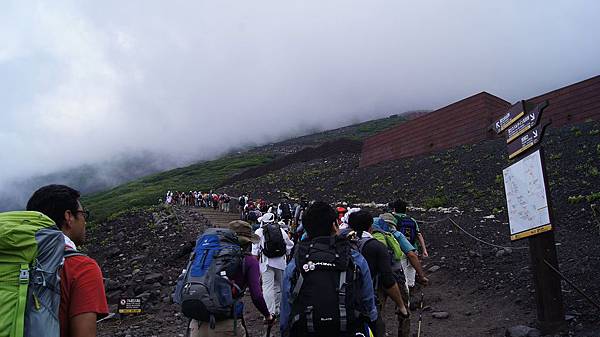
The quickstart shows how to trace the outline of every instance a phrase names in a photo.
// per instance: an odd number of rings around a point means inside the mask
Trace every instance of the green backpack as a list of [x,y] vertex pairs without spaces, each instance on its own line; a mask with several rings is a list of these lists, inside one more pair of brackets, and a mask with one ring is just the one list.
[[402,251],[399,243],[391,233],[376,229],[374,229],[372,235],[376,239],[388,247],[388,250],[392,256],[393,260],[399,261],[403,258],[404,254]]
[[51,219],[39,212],[23,211],[0,213],[0,337],[57,337],[61,334],[58,320],[60,300],[60,281],[59,272],[67,255],[82,255],[74,251],[65,251],[65,242],[63,234]]

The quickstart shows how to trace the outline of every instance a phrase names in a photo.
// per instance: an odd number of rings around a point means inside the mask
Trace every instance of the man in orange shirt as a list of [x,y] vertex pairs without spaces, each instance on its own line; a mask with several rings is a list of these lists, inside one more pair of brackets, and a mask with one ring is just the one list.
[[61,300],[59,314],[61,337],[96,337],[96,319],[108,315],[108,307],[105,294],[101,270],[95,260],[77,251],[76,246],[81,245],[85,242],[87,212],[83,208],[79,200],[80,196],[79,192],[65,185],[48,185],[37,190],[27,202],[27,211],[39,211],[52,219],[64,234],[65,248],[68,253],[61,271]]

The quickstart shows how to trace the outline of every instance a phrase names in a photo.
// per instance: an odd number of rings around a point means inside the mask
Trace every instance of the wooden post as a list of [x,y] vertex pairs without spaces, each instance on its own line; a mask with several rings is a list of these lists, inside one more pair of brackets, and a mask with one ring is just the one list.
[[558,269],[558,264],[553,230],[529,237],[529,244],[531,259],[531,265],[535,290],[535,294],[537,311],[537,315],[541,330],[544,334],[556,332],[564,326],[564,311],[560,276],[553,271],[545,264],[544,259],[553,266]]
[[529,244],[531,260],[531,265],[535,290],[537,313],[538,320],[543,334],[555,333],[565,325],[564,317],[564,310],[561,285],[561,277],[546,265],[545,261],[559,270],[554,234],[555,222],[554,220],[552,203],[546,171],[546,167],[544,149],[540,146],[540,155],[541,161],[549,213],[550,223],[553,223],[553,230],[529,237]]

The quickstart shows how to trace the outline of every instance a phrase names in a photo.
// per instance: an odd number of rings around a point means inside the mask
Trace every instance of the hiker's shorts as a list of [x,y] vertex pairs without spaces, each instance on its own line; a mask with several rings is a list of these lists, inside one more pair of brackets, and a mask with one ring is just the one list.
[[409,287],[414,287],[415,285],[416,270],[414,268],[410,263],[406,257],[407,256],[404,256],[401,261],[405,276],[407,285]]

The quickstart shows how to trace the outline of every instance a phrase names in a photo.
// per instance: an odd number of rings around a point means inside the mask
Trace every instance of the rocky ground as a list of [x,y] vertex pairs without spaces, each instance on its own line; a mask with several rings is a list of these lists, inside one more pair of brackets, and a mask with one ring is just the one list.
[[[411,214],[422,221],[422,228],[429,245],[430,257],[423,262],[431,274],[432,286],[424,289],[426,310],[423,315],[422,336],[503,336],[509,328],[519,325],[535,327],[534,293],[529,268],[529,257],[527,239],[510,243],[501,172],[507,165],[504,143],[500,139],[415,158],[390,162],[359,170],[357,154],[339,153],[318,160],[296,163],[261,177],[236,182],[221,189],[232,195],[251,190],[254,197],[266,197],[275,201],[285,192],[293,196],[305,195],[312,199],[357,202],[374,201],[382,203],[399,196],[412,200],[414,205],[429,208],[436,206],[456,206],[459,210],[452,213],[432,212],[416,209]],[[216,220],[193,209],[173,209],[159,207],[151,211],[132,211],[91,229],[87,251],[98,260],[107,278],[107,293],[113,312],[120,297],[139,297],[144,299],[144,315],[108,319],[99,325],[99,336],[177,336],[184,333],[185,321],[169,298],[176,278],[186,262],[188,252],[198,234]],[[561,271],[591,297],[600,302],[600,247],[597,243],[600,238],[600,214],[594,215],[592,205],[600,203],[600,141],[600,123],[588,123],[573,127],[551,129],[545,140],[547,166],[556,223],[556,239]],[[564,282],[563,293],[568,321],[564,336],[600,336],[600,313]],[[247,318],[253,337],[262,332],[262,323],[249,304]],[[474,236],[486,242],[477,242],[454,225],[450,219]],[[433,318],[439,312],[448,312],[448,318]],[[396,335],[394,323],[388,325],[390,336]],[[416,312],[413,317],[415,332],[417,316]],[[391,307],[385,313],[391,319]]]

